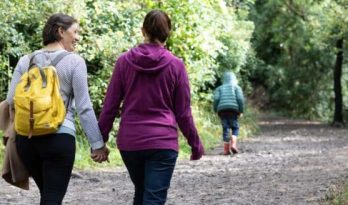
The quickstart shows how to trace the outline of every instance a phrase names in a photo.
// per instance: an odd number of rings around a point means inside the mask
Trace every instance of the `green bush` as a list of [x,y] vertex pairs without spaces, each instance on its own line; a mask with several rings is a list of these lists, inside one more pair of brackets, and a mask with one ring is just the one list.
[[[346,40],[348,36],[348,26],[346,17],[348,10],[345,1],[336,1],[332,0],[324,1],[293,1],[291,5],[282,0],[277,1],[257,1],[252,8],[250,17],[255,23],[255,30],[253,38],[253,46],[256,52],[256,56],[265,64],[266,72],[262,68],[254,71],[252,77],[258,83],[261,81],[266,88],[270,98],[272,108],[276,109],[293,117],[301,117],[309,119],[319,119],[327,121],[333,117],[334,104],[333,81],[333,70],[336,58],[336,43],[338,39],[342,39]],[[342,78],[343,96],[347,96],[348,93],[345,84],[348,76],[346,70],[347,65],[344,65]],[[344,97],[343,103],[348,104],[347,97]],[[347,52],[347,47],[344,47],[343,53]],[[346,53],[342,58],[347,58]]]
[[[81,42],[77,48],[77,52],[86,60],[88,71],[88,81],[92,103],[98,116],[103,105],[103,101],[108,83],[113,70],[114,62],[119,55],[142,41],[141,28],[143,19],[146,13],[152,9],[158,8],[166,11],[172,19],[172,33],[167,43],[168,49],[185,61],[190,81],[194,118],[203,141],[206,147],[212,147],[218,140],[219,124],[211,111],[211,93],[223,71],[234,70],[242,80],[241,85],[251,91],[247,72],[248,59],[252,56],[250,40],[254,27],[252,22],[247,20],[248,12],[248,7],[239,8],[238,13],[229,1],[219,0],[198,0],[186,1],[168,0],[164,1],[146,0],[115,1],[111,0],[75,0],[62,2],[50,0],[44,1],[24,0],[4,0],[0,6],[0,36],[4,37],[0,39],[0,99],[5,99],[7,89],[14,67],[21,56],[41,47],[41,32],[46,19],[54,13],[61,12],[71,15],[78,19],[81,29]],[[89,158],[89,146],[78,124],[76,167],[83,168],[94,164]],[[118,152],[112,152],[110,165],[121,164]],[[185,140],[181,136],[180,143],[182,149],[180,156],[187,156],[188,151]],[[108,143],[112,150],[116,149],[114,139]],[[117,131],[117,118],[111,135],[114,136]],[[101,166],[109,166],[107,163]],[[248,121],[244,123],[252,123]]]
[[5,147],[4,147],[2,142],[3,136],[3,134],[1,130],[0,133],[0,137],[1,141],[0,146],[0,163],[2,166],[5,151]]

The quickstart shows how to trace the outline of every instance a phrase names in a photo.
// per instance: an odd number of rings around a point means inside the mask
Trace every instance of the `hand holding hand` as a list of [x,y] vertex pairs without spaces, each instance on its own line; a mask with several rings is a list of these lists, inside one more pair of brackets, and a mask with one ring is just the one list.
[[91,155],[91,159],[92,157],[93,161],[100,163],[104,161],[108,161],[109,163],[108,156],[110,151],[109,150],[106,146],[105,144],[105,146],[99,149],[93,150],[92,149]]

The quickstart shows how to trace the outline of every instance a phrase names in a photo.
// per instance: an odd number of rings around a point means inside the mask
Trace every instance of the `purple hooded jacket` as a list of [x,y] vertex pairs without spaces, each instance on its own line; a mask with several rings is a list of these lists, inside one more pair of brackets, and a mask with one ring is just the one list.
[[120,56],[116,62],[115,68],[108,87],[102,111],[99,118],[99,126],[105,142],[108,140],[108,135],[112,127],[114,120],[120,109],[121,102],[123,102],[121,109],[121,119],[117,139],[117,143],[119,150],[126,151],[131,151],[153,149],[170,149],[178,151],[178,134],[177,125],[178,125],[192,149],[191,159],[199,159],[204,152],[204,150],[193,121],[190,105],[190,91],[188,77],[185,68],[184,63],[165,48],[157,44],[141,44]]

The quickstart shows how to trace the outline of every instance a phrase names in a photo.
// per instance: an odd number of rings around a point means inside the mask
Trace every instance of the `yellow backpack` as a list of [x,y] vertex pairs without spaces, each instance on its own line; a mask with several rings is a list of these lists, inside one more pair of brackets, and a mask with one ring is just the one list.
[[49,134],[54,133],[58,130],[60,124],[65,120],[66,110],[60,91],[60,87],[57,72],[55,67],[60,60],[71,53],[65,52],[60,53],[48,66],[41,66],[32,62],[37,54],[47,55],[42,52],[31,54],[30,59],[29,68],[21,77],[20,81],[16,87],[14,97],[15,119],[15,129],[18,134],[29,137]]

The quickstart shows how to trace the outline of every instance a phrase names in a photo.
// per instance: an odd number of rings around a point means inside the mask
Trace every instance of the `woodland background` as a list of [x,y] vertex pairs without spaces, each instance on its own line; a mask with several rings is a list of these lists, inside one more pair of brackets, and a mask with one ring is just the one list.
[[[1,0],[0,8],[0,101],[5,99],[12,73],[20,57],[42,47],[41,34],[44,23],[51,14],[61,12],[71,15],[78,19],[81,29],[81,39],[77,51],[86,61],[88,67],[90,94],[97,116],[102,108],[104,95],[112,72],[115,59],[122,53],[142,42],[141,28],[144,15],[152,9],[161,9],[167,12],[172,20],[173,30],[166,47],[185,62],[191,83],[192,107],[197,127],[206,147],[211,148],[221,142],[220,124],[212,109],[212,91],[221,84],[221,77],[225,71],[235,71],[247,100],[246,112],[241,121],[241,137],[252,136],[257,130],[257,116],[261,113],[265,113],[290,117],[324,121],[341,127],[348,118],[348,72],[346,59],[348,34],[348,0],[342,0],[168,0],[118,0],[49,0],[45,1],[33,0]],[[76,168],[96,166],[89,158],[89,145],[80,127],[77,141]],[[182,136],[180,140],[181,147],[180,156],[186,158],[191,151]],[[111,152],[111,164],[102,164],[106,166],[122,163],[118,152]],[[111,136],[117,132],[117,119]],[[115,147],[114,136],[108,146]]]

